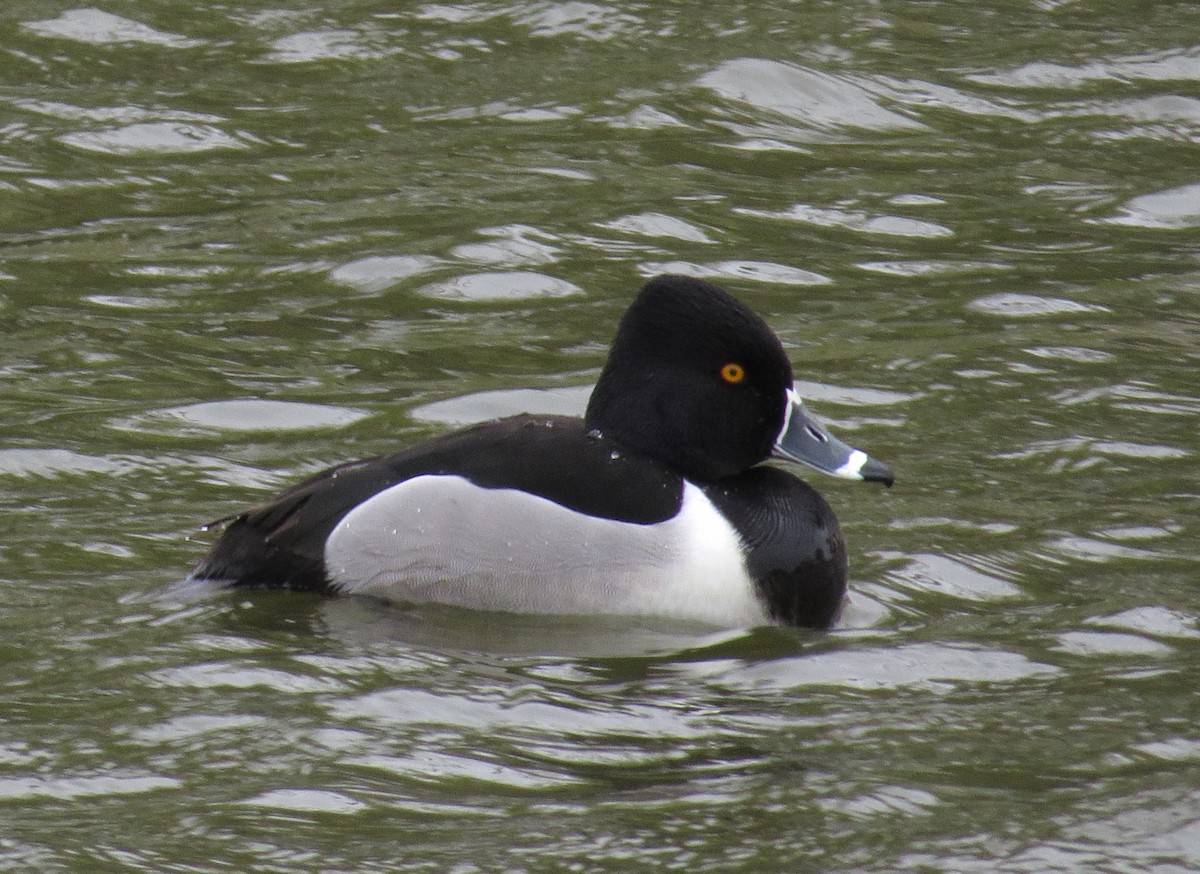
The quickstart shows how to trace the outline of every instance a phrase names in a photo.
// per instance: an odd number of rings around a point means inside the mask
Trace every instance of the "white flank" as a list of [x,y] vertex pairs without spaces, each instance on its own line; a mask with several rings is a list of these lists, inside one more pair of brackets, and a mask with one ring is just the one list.
[[542,498],[518,490],[481,488],[460,477],[424,475],[386,489],[352,510],[332,532],[326,544],[326,562],[331,578],[343,591],[369,594],[398,601],[444,603],[484,609],[530,613],[656,615],[699,621],[724,627],[744,627],[765,624],[769,619],[745,570],[739,536],[698,487],[686,483],[682,507],[676,517],[654,525],[638,525],[582,515]]

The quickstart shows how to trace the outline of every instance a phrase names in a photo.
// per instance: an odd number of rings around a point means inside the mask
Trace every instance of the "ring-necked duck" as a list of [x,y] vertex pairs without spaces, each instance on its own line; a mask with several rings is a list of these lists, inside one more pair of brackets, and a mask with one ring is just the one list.
[[893,484],[889,468],[839,441],[809,416],[794,390],[792,368],[778,339],[762,319],[726,292],[708,282],[680,275],[649,280],[624,316],[583,418],[520,415],[479,424],[382,457],[340,465],[291,487],[272,502],[233,517],[192,578],[235,587],[261,587],[376,595],[401,602],[438,602],[492,610],[551,613],[664,615],[738,628],[767,622],[825,628],[835,622],[845,598],[847,562],[843,535],[831,508],[816,490],[789,472],[759,464],[771,456],[799,461],[840,477]]

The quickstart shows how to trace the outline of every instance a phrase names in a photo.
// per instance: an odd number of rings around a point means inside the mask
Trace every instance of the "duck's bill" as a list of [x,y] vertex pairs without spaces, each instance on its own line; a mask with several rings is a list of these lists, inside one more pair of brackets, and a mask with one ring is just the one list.
[[805,410],[801,400],[794,392],[788,391],[789,404],[784,424],[772,453],[777,457],[802,463],[829,474],[844,478],[882,483],[890,488],[895,478],[887,466],[833,436]]

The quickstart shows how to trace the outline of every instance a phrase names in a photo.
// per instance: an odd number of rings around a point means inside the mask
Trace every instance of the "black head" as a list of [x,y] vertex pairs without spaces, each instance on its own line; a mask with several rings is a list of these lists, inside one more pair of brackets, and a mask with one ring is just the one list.
[[712,481],[747,469],[770,457],[783,424],[794,373],[778,338],[757,314],[711,282],[669,274],[648,281],[620,322],[612,348],[585,413],[587,426],[665,463],[689,478]]

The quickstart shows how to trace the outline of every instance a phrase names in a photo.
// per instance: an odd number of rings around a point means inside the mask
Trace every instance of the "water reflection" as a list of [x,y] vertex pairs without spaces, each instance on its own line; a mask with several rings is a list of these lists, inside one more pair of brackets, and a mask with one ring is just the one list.
[[79,8],[65,11],[55,19],[22,22],[21,28],[42,37],[59,38],[98,44],[114,44],[137,43],[170,48],[191,48],[203,45],[203,41],[155,29],[140,22],[94,8]]
[[1200,183],[1169,190],[1142,195],[1129,200],[1121,207],[1119,215],[1105,220],[1111,224],[1166,229],[1183,229],[1200,226]]
[[[884,108],[875,92],[886,90],[861,81],[850,75],[840,75],[760,58],[743,58],[725,62],[699,79],[697,85],[711,89],[722,97],[751,104],[756,108],[791,117],[801,127],[819,130],[845,127],[881,130],[917,130],[925,128],[919,122]],[[748,129],[743,125],[739,130],[744,133]],[[778,135],[777,127],[772,134]]]

